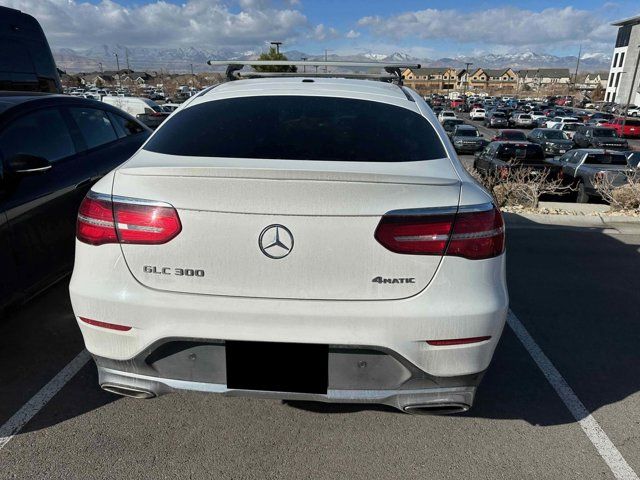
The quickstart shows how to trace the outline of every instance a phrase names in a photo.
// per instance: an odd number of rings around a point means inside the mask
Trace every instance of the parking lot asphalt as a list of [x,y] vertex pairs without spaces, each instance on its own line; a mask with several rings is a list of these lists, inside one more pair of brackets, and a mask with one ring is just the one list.
[[[0,449],[0,478],[212,478],[539,478],[568,479],[617,478],[513,331],[507,325],[492,364],[479,389],[475,406],[467,414],[452,416],[409,416],[384,407],[337,405],[227,397],[194,393],[177,393],[150,400],[123,399],[99,389],[94,364],[88,361],[30,421]],[[640,473],[640,359],[637,298],[640,290],[640,235],[620,235],[596,229],[541,228],[522,219],[508,229],[508,278],[512,310],[633,470]],[[0,326],[0,425],[4,424],[84,348],[70,307],[65,280],[25,305],[5,315]]]

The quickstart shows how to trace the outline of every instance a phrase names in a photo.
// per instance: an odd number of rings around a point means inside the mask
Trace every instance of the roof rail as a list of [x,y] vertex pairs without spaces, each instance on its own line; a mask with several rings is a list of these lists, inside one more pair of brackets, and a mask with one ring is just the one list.
[[[322,76],[304,72],[282,72],[289,75],[272,75],[279,72],[253,72],[247,75],[235,75],[235,72],[241,71],[244,66],[286,66],[351,68],[377,68],[386,71],[389,75],[384,76],[372,74],[362,74],[334,72],[325,72],[325,76],[349,78],[370,78],[385,81],[394,81],[402,86],[402,69],[410,68],[413,69],[420,68],[421,64],[413,64],[405,62],[350,62],[320,61],[258,60],[247,60],[243,61],[231,60],[210,60],[206,63],[212,66],[227,66],[226,75],[229,80],[233,80],[244,77],[269,76],[292,76],[299,77]],[[257,75],[263,73],[270,75]]]

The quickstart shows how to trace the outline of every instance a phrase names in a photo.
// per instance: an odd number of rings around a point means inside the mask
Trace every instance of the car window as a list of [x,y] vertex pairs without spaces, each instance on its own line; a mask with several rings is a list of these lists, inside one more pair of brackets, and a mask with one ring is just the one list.
[[93,108],[69,108],[70,114],[78,126],[84,139],[88,149],[94,148],[112,141],[117,140],[117,135],[105,111]]
[[574,152],[573,154],[568,160],[569,163],[576,164],[580,162],[583,156],[583,153],[581,152]]
[[51,162],[57,161],[77,153],[73,141],[61,112],[57,109],[49,108],[30,113],[18,118],[0,133],[0,147],[5,158],[9,158],[17,154],[27,154],[45,158]]
[[603,153],[601,154],[588,154],[585,160],[585,164],[594,165],[627,165],[627,161],[625,156],[621,154]]
[[110,117],[114,125],[117,129],[121,129],[127,136],[134,135],[143,132],[144,128],[138,123],[131,119],[128,119],[118,114],[110,113]]
[[500,146],[497,156],[500,159],[506,161],[513,160],[519,162],[531,162],[542,161],[544,158],[544,154],[541,148],[538,144],[504,144]]
[[253,96],[212,101],[195,105],[175,113],[151,138],[145,146],[145,150],[174,155],[243,158],[378,162],[393,162],[426,160],[447,157],[444,147],[435,130],[424,117],[405,108],[372,101],[332,97],[292,96]]
[[552,131],[546,131],[544,134],[545,138],[550,139],[558,140],[559,139],[567,139],[567,136],[562,131],[558,130],[554,130]]

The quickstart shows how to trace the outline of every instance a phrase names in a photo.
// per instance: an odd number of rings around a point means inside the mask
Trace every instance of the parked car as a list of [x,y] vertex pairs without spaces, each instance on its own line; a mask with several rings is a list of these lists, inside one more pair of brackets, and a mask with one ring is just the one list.
[[531,116],[533,122],[535,123],[538,119],[543,118],[546,120],[546,117],[542,111],[538,110],[531,110],[529,113]]
[[612,120],[613,120],[616,116],[610,113],[600,112],[596,112],[591,115],[590,116],[588,121],[603,120],[607,121]]
[[599,177],[607,176],[613,186],[621,186],[625,184],[630,171],[625,155],[621,152],[614,152],[601,149],[575,149],[560,157],[547,160],[548,164],[561,168],[563,180],[566,184],[574,186],[577,191],[575,199],[577,203],[588,203],[593,197],[599,197],[595,184]]
[[576,132],[573,138],[574,144],[579,148],[601,148],[609,150],[628,150],[629,146],[627,140],[619,137],[618,136],[615,129],[607,127],[581,126]]
[[150,128],[156,128],[166,119],[169,114],[162,109],[160,105],[149,99],[141,97],[118,97],[106,96],[102,98],[103,102],[118,108],[132,115]]
[[180,389],[333,402],[383,403],[409,413],[437,408],[463,412],[472,404],[476,388],[498,342],[509,307],[505,282],[504,225],[491,197],[444,148],[447,140],[421,97],[410,89],[364,80],[279,78],[231,81],[210,90],[172,115],[131,159],[93,187],[80,208],[74,272],[70,284],[71,302],[87,348],[94,356],[102,389],[144,399]]
[[161,105],[160,106],[163,111],[167,113],[171,113],[181,106],[181,104],[177,103],[165,103]]
[[538,128],[531,131],[527,138],[530,142],[535,143],[541,146],[546,156],[552,156],[561,155],[573,148],[573,142],[569,139],[565,133],[557,129],[552,129]]
[[0,91],[24,91],[59,93],[63,93],[61,82],[48,42],[38,21],[33,17],[18,10],[0,6]]
[[520,130],[505,129],[503,130],[499,130],[496,134],[490,141],[507,141],[526,142],[527,138],[526,134]]
[[585,122],[585,125],[597,126],[601,126],[607,123],[609,123],[609,120],[602,118],[591,118]]
[[510,122],[511,126],[522,128],[531,128],[532,124],[533,124],[533,120],[531,115],[526,113],[519,113],[512,116]]
[[573,139],[575,132],[581,127],[585,125],[582,123],[558,123],[552,128],[554,129],[562,131],[569,139]]
[[457,153],[473,153],[483,148],[487,143],[475,126],[462,124],[455,127],[450,135],[451,141]]
[[457,118],[456,113],[450,110],[442,110],[438,115],[438,119],[440,123],[444,123],[445,120],[453,119]]
[[76,215],[81,201],[94,182],[129,158],[149,136],[149,129],[129,115],[104,103],[71,96],[13,92],[0,92],[0,263],[3,269],[0,278],[0,308],[14,302],[24,300],[70,272],[73,261]]
[[618,117],[607,123],[601,125],[604,127],[614,128],[619,137],[626,138],[635,138],[640,137],[640,119],[632,118],[627,118],[625,121],[622,117]]
[[465,124],[463,120],[458,118],[448,118],[443,121],[442,125],[444,129],[447,133],[449,135],[451,134],[456,126]]
[[474,167],[483,175],[488,175],[496,173],[506,176],[508,170],[514,169],[525,168],[530,170],[532,175],[539,175],[543,173],[553,176],[559,172],[559,168],[549,165],[544,162],[545,155],[540,145],[528,142],[491,142],[484,150],[477,152],[474,161]]
[[557,125],[565,123],[580,123],[579,119],[575,117],[561,116],[557,116],[547,120],[547,121],[545,125],[546,128],[554,128],[556,124]]
[[508,120],[507,115],[503,112],[495,111],[486,113],[484,121],[484,125],[491,128],[495,128],[504,127],[508,126]]
[[486,111],[482,108],[475,108],[471,110],[470,115],[470,119],[473,120],[484,120]]
[[633,117],[638,117],[640,114],[640,107],[636,107],[638,106],[631,108],[630,107],[627,111],[627,115]]

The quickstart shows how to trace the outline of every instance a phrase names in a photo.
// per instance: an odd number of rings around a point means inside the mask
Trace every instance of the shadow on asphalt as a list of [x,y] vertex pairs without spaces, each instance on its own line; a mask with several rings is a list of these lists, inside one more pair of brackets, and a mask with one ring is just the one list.
[[[508,279],[512,309],[590,411],[621,401],[640,390],[639,306],[640,278],[639,236],[634,237],[635,245],[624,243],[625,236],[612,237],[596,229],[563,229],[543,228],[520,216],[517,229],[508,229]],[[27,401],[84,347],[72,314],[65,281],[9,315],[0,324],[0,424],[4,422]],[[549,426],[570,423],[575,421],[512,331],[506,326],[492,363],[479,388],[474,407],[466,413],[451,418],[521,419],[533,425]],[[43,409],[22,431],[37,431],[100,408],[120,398],[99,389],[95,367],[90,361],[65,388],[64,396],[76,400],[61,407]],[[286,406],[322,415],[346,414],[364,411],[396,414],[396,409],[375,405],[346,405],[289,401]],[[178,417],[181,412],[165,412]]]

